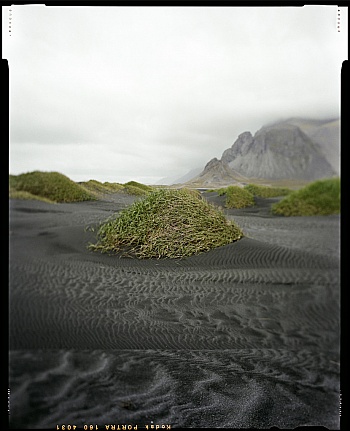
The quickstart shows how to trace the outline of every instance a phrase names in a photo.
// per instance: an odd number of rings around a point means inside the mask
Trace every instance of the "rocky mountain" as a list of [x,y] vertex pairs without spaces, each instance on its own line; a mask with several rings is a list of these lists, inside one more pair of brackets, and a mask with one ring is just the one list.
[[340,174],[340,123],[339,119],[327,121],[292,118],[286,121],[288,123],[297,126],[315,142],[319,145],[322,152],[339,176]]
[[327,121],[299,119],[295,118],[264,126],[253,135],[249,132],[241,133],[232,146],[223,152],[221,159],[214,158],[207,163],[203,171],[187,183],[203,187],[208,186],[219,186],[256,180],[297,180],[312,181],[320,178],[331,177],[340,174],[340,120],[331,120]]

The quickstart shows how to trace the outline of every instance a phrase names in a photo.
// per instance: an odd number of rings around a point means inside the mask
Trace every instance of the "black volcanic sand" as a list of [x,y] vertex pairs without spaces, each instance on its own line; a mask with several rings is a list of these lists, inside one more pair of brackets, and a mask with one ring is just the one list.
[[[103,201],[53,205],[37,201],[10,200],[10,428],[15,429],[56,429],[56,425],[97,426],[114,425],[143,428],[147,425],[189,428],[268,428],[272,427],[289,428],[308,425],[339,429],[339,390],[340,265],[339,246],[340,216],[283,218],[269,214],[271,203],[279,199],[258,199],[255,207],[239,210],[225,210],[243,229],[245,236],[242,240],[200,255],[180,260],[141,260],[106,255],[89,251],[86,244],[95,241],[97,224],[132,202],[133,198],[118,193]],[[223,200],[214,193],[203,193],[210,200],[223,206]]]

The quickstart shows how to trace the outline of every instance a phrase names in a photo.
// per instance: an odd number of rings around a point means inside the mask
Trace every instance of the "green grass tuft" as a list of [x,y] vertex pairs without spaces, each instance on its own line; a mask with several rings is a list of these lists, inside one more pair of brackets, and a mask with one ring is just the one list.
[[125,182],[124,186],[131,186],[140,188],[146,191],[152,191],[153,189],[152,187],[135,181],[130,181],[126,183]]
[[130,181],[124,184],[124,190],[129,194],[139,196],[143,196],[147,195],[154,190],[152,187],[143,184],[135,181]]
[[131,185],[124,185],[124,191],[129,194],[131,195],[138,196],[145,196],[149,194],[150,192],[144,189]]
[[122,191],[124,187],[123,185],[118,183],[104,182],[103,185],[110,193],[114,193]]
[[[57,172],[50,172],[35,171],[15,176],[11,174],[9,179],[10,185],[10,197],[26,196],[30,199],[30,195],[46,199],[53,202],[70,202],[83,201],[95,199],[94,196],[85,189],[64,175]],[[18,192],[22,192],[22,194],[18,194]],[[26,194],[22,195],[24,191]]]
[[252,206],[255,204],[253,195],[248,191],[243,188],[236,186],[229,186],[225,188],[221,188],[216,190],[219,196],[226,195],[226,199],[225,204],[226,208],[238,208],[236,209]]
[[287,188],[281,187],[272,187],[253,184],[249,184],[245,186],[244,185],[244,189],[251,193],[254,196],[265,198],[269,198],[283,196],[290,194],[292,190]]
[[240,239],[244,235],[239,227],[225,218],[224,214],[211,204],[201,198],[199,193],[187,189],[173,190],[161,189],[152,192],[146,197],[122,211],[117,217],[108,220],[100,226],[98,233],[98,243],[89,245],[91,249],[103,252],[120,252],[124,255],[129,255],[141,258],[181,258],[205,252],[217,247],[222,246]]
[[340,213],[340,178],[330,178],[332,179],[319,180],[312,183],[299,190],[295,191],[279,202],[272,206],[272,211],[274,214],[288,216],[304,216],[327,215]]

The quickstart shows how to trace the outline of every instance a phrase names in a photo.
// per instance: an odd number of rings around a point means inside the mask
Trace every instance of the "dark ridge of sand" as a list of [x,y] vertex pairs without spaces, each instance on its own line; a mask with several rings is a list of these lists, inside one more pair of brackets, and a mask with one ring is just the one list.
[[131,424],[143,427],[147,424],[168,424],[174,427],[255,428],[311,426],[322,426],[332,429],[339,429],[339,349],[340,301],[339,216],[286,218],[269,215],[270,200],[261,200],[253,209],[225,210],[243,229],[246,235],[242,240],[206,253],[181,260],[141,260],[106,255],[89,251],[86,244],[95,241],[96,232],[88,230],[131,203],[135,198],[116,193],[102,201],[52,205],[37,201],[10,201],[10,428],[15,429],[53,429],[58,424],[74,424],[82,428],[84,424]]

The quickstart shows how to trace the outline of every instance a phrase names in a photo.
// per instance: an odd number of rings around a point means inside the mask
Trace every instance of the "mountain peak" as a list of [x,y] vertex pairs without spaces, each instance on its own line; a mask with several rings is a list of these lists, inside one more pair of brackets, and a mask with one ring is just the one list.
[[223,152],[221,159],[222,162],[228,164],[232,162],[237,156],[247,154],[253,142],[253,138],[252,133],[248,131],[240,134],[237,139],[231,147]]

